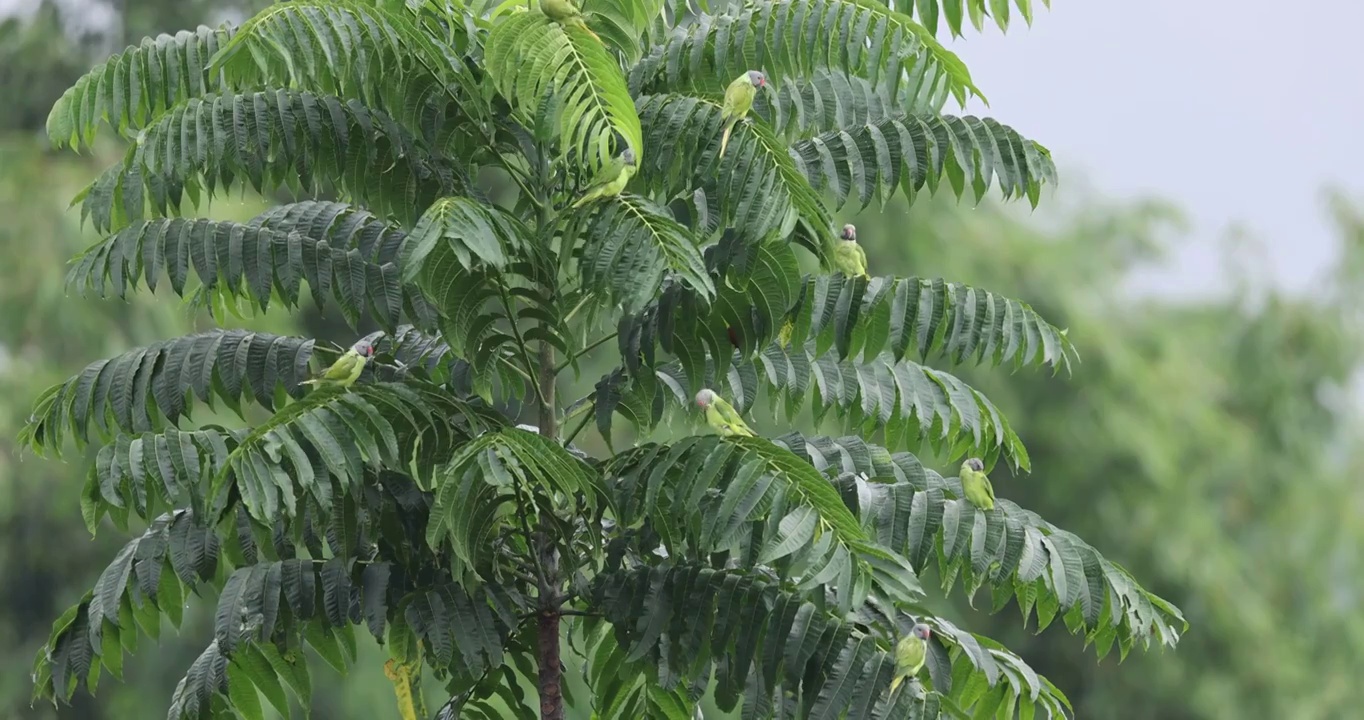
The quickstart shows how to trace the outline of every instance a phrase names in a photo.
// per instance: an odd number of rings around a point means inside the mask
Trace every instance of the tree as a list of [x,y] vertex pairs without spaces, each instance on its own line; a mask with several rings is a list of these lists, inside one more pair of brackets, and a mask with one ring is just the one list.
[[[592,708],[601,717],[689,717],[703,693],[754,718],[1065,714],[1066,696],[1003,646],[931,614],[920,577],[936,569],[944,587],[988,588],[995,611],[1012,600],[1043,628],[1059,617],[1103,654],[1177,641],[1185,628],[1181,613],[1076,536],[1007,500],[985,513],[961,499],[960,482],[925,468],[910,447],[1028,471],[1026,447],[992,402],[950,374],[910,359],[1069,369],[1076,356],[1069,337],[1020,301],[938,279],[830,275],[835,211],[925,189],[979,198],[990,188],[1035,202],[1056,173],[1046,149],[996,121],[942,114],[946,101],[978,94],[964,65],[911,16],[866,0],[813,0],[695,8],[671,2],[590,1],[584,23],[552,21],[532,5],[381,0],[309,0],[272,6],[240,26],[147,39],[89,72],[54,105],[47,128],[57,143],[84,148],[105,125],[132,142],[126,156],[80,194],[81,212],[106,237],[73,263],[71,284],[101,296],[165,288],[226,318],[312,302],[383,329],[359,339],[377,350],[354,385],[307,385],[314,354],[325,364],[340,354],[309,339],[227,328],[163,341],[96,363],[41,395],[21,440],[40,453],[60,453],[66,441],[101,444],[80,503],[87,525],[145,523],[80,602],[59,618],[35,663],[36,695],[59,702],[123,665],[123,653],[179,617],[188,596],[218,589],[214,637],[174,691],[169,717],[262,716],[263,701],[287,714],[286,686],[306,705],[311,690],[304,648],[347,671],[361,631],[382,639],[403,717],[427,716],[418,686],[428,670],[450,693],[439,717],[530,715],[521,679],[537,687],[541,717],[563,718],[562,650],[581,655]],[[865,435],[750,437],[658,433],[664,420],[685,417],[704,386],[749,414],[762,394],[789,417],[805,408]],[[245,223],[180,218],[180,210],[238,186],[263,193],[289,188],[302,197]],[[753,113],[736,125],[721,158],[721,94],[732,79],[759,67],[766,74]],[[894,646],[916,621],[932,627],[925,673],[890,694]],[[621,193],[581,203],[588,185],[629,150],[637,171]],[[560,401],[567,372],[606,355],[614,365],[583,398]],[[222,405],[241,415],[243,427],[191,423],[191,412]],[[609,452],[594,458],[573,443],[592,424]],[[617,415],[650,437],[625,445]]]

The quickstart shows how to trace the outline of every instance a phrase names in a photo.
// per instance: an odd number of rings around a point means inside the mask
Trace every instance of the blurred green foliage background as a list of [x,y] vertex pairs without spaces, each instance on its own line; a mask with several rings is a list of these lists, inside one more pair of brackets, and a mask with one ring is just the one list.
[[[1219,298],[1175,301],[1134,297],[1123,282],[1184,238],[1178,210],[1160,203],[1115,204],[1081,195],[1070,182],[1035,214],[987,202],[974,209],[924,197],[909,210],[902,201],[853,217],[875,274],[940,276],[1021,298],[1069,333],[1083,356],[1072,377],[959,371],[1007,412],[1031,452],[1035,472],[1019,478],[996,472],[995,489],[1083,537],[1183,609],[1192,627],[1177,651],[1095,661],[1058,623],[1039,635],[1021,625],[1012,605],[991,616],[989,598],[940,600],[952,619],[1006,643],[1070,696],[1080,717],[1139,719],[1357,718],[1353,697],[1364,660],[1364,489],[1356,479],[1364,468],[1356,377],[1364,344],[1364,213],[1342,197],[1332,203],[1340,241],[1340,260],[1309,296],[1286,296],[1269,289],[1237,249],[1225,257],[1237,291]],[[0,21],[0,335],[0,628],[0,718],[136,720],[163,716],[174,684],[210,634],[209,599],[192,603],[181,635],[165,630],[159,645],[146,642],[121,683],[105,677],[97,697],[80,696],[71,708],[29,707],[29,669],[53,619],[88,588],[125,538],[109,527],[92,540],[82,525],[77,500],[86,467],[19,455],[13,441],[37,392],[98,358],[208,324],[173,299],[139,296],[125,303],[65,296],[66,261],[96,239],[66,204],[120,149],[83,157],[50,151],[41,127],[52,103],[78,76],[109,52],[146,35],[239,17],[261,1],[140,0],[118,3],[108,26],[91,30],[46,3],[25,19]],[[370,645],[353,677],[344,681],[319,668],[314,689],[314,717],[343,720],[397,716],[379,651]],[[254,327],[348,342],[355,335],[333,314],[255,318]],[[213,215],[247,218],[268,205],[269,198],[219,198]],[[574,398],[586,392],[600,368],[586,365]]]

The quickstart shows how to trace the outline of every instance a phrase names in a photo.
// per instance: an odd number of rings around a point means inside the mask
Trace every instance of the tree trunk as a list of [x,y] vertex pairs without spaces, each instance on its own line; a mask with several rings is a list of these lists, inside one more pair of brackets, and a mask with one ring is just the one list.
[[538,621],[538,680],[540,700],[540,712],[542,720],[564,720],[564,711],[561,683],[562,679],[560,651],[560,615],[557,609],[546,609],[541,612]]
[[[547,531],[552,526],[542,518],[538,552],[540,564],[544,574],[544,583],[539,589],[540,613],[538,619],[538,685],[541,720],[563,720],[564,714],[562,691],[562,668],[560,650],[560,614],[559,573],[557,552]],[[541,342],[538,361],[540,393],[544,400],[540,408],[539,427],[541,435],[556,441],[558,437],[557,409],[555,398],[556,380],[554,350],[548,343]]]

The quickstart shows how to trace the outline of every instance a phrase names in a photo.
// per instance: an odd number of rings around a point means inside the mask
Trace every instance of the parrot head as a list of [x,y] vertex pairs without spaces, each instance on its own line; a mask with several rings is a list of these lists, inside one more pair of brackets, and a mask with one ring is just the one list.
[[920,623],[913,626],[911,630],[912,635],[927,642],[931,636],[931,629],[927,624]]
[[984,463],[978,458],[970,458],[964,462],[964,466],[972,470],[979,472],[984,470]]
[[627,147],[621,152],[620,156],[621,160],[628,166],[636,166],[636,156],[632,148]]
[[748,73],[748,77],[753,86],[757,88],[763,87],[766,83],[767,79],[765,74],[759,71],[751,70]]
[[852,242],[856,242],[857,239],[855,226],[851,224],[845,224],[840,235],[841,240]]
[[695,400],[698,407],[705,409],[715,400],[715,393],[710,388],[704,388],[699,391],[695,397]]
[[368,358],[373,357],[375,350],[373,344],[366,340],[361,340],[353,345],[351,349],[363,357]]

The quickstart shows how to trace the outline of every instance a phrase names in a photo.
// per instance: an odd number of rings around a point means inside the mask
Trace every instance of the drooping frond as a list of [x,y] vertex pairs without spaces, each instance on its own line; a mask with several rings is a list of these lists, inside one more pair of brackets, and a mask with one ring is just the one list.
[[880,436],[893,448],[913,448],[925,444],[956,459],[971,452],[992,464],[1002,456],[1018,469],[1030,469],[1028,452],[1004,415],[989,399],[951,374],[884,354],[860,361],[839,359],[834,352],[818,353],[812,341],[787,348],[774,343],[751,361],[734,356],[732,366],[722,377],[709,368],[698,379],[674,361],[654,368],[657,376],[613,374],[603,380],[596,393],[598,428],[605,434],[610,431],[611,412],[619,410],[635,423],[641,419],[639,408],[649,408],[642,427],[650,428],[662,418],[665,399],[687,409],[691,406],[690,386],[709,385],[743,412],[757,406],[761,393],[768,393],[772,407],[782,406],[787,417],[793,417],[809,402],[817,422],[831,412],[849,427]]
[[928,666],[935,683],[932,692],[913,679],[892,695],[888,692],[894,673],[892,647],[909,625],[902,617],[861,615],[856,624],[767,579],[735,570],[722,571],[669,560],[656,566],[609,570],[594,581],[591,603],[612,626],[608,629],[589,624],[589,633],[602,634],[594,660],[608,653],[601,646],[614,641],[619,677],[643,671],[655,674],[663,691],[685,691],[678,681],[692,675],[715,673],[715,700],[721,711],[733,711],[742,701],[744,717],[879,718],[939,718],[954,710],[983,712],[996,694],[1022,706],[1025,716],[1065,717],[1060,708],[1070,703],[1017,657],[994,647],[983,649],[977,636],[958,631],[948,622],[924,618],[944,631],[931,641],[931,657],[950,658],[943,674]]
[[818,354],[835,348],[840,359],[859,356],[870,358],[887,351],[896,362],[915,354],[922,360],[937,354],[958,365],[972,361],[995,366],[1010,364],[1016,369],[1047,364],[1060,371],[1079,359],[1067,333],[1046,322],[1027,304],[980,289],[939,279],[911,278],[852,278],[841,275],[806,277],[800,298],[793,307],[790,341],[796,344],[813,337]]
[[401,248],[407,233],[398,226],[385,222],[365,209],[337,202],[309,200],[277,206],[258,215],[249,224],[283,233],[295,233],[326,242],[330,247],[359,250],[364,258],[378,264],[396,263]]
[[93,534],[104,514],[110,515],[118,528],[126,528],[129,514],[152,521],[164,508],[184,507],[193,504],[202,506],[203,489],[197,486],[202,478],[211,477],[225,468],[229,455],[248,432],[207,426],[187,433],[171,427],[160,433],[147,432],[134,436],[118,434],[111,443],[100,449],[95,463],[90,469],[82,496],[82,512],[88,529]]
[[[992,18],[1002,32],[1007,31],[1010,21],[1011,12],[1009,0],[887,0],[886,5],[899,9],[906,14],[913,15],[935,35],[940,17],[944,19],[953,37],[962,37],[963,18],[967,18],[977,31],[983,31],[987,17]],[[1012,0],[1019,14],[1030,26],[1034,16],[1034,0]],[[1050,7],[1050,0],[1040,0],[1043,5]]]
[[[640,98],[638,106],[647,146],[668,148],[668,152],[654,152],[641,163],[639,177],[649,188],[668,197],[690,197],[697,188],[718,204],[716,221],[756,243],[775,233],[786,236],[799,220],[816,236],[827,235],[832,222],[820,199],[794,161],[787,145],[760,122],[741,122],[734,130],[725,158],[719,158],[723,122],[719,104],[679,95],[659,95]],[[810,249],[821,251],[817,243]]]
[[501,525],[515,509],[514,498],[519,494],[579,498],[582,511],[590,513],[603,503],[609,502],[597,476],[561,445],[537,434],[517,428],[505,428],[497,432],[485,434],[459,448],[431,481],[429,489],[435,497],[425,538],[431,549],[439,553],[448,546],[459,564],[449,569],[454,577],[475,576],[490,578],[488,549],[499,532],[507,529]]
[[779,85],[787,78],[807,76],[819,69],[836,69],[889,87],[893,97],[931,95],[946,91],[964,105],[969,94],[980,96],[964,63],[935,39],[930,32],[909,16],[868,0],[790,0],[747,4],[718,16],[702,14],[691,24],[680,28],[632,70],[631,85],[643,92],[694,91],[710,94],[722,93],[728,81],[751,69],[762,69]]
[[1024,717],[1070,720],[1074,714],[1069,699],[1047,678],[1039,674],[1001,644],[989,638],[962,630],[943,618],[922,618],[934,630],[926,664],[946,715],[953,717],[999,717],[1013,718],[1015,709]]
[[393,330],[406,317],[419,324],[430,321],[431,313],[420,294],[403,287],[396,264],[370,262],[364,249],[348,247],[343,236],[339,245],[330,245],[326,226],[316,235],[303,234],[316,230],[283,219],[280,223],[293,225],[295,232],[280,232],[269,229],[269,218],[259,225],[176,218],[134,222],[80,255],[68,275],[68,285],[103,296],[113,292],[123,298],[142,281],[154,292],[164,269],[174,292],[182,297],[195,288],[186,285],[192,272],[202,284],[200,294],[220,293],[231,298],[243,297],[264,312],[275,296],[288,308],[298,307],[304,281],[317,307],[325,308],[328,299],[334,301],[353,328],[363,314],[374,318],[384,329]]
[[638,314],[622,316],[618,328],[618,345],[626,368],[635,373],[663,362],[656,354],[659,349],[676,357],[694,384],[688,389],[695,393],[707,376],[708,364],[714,374],[725,374],[735,338],[744,349],[758,338],[773,336],[782,319],[796,303],[802,290],[798,262],[791,245],[776,240],[753,247],[729,238],[706,249],[706,259],[716,291],[715,299],[708,304],[686,285],[668,281],[657,301]]
[[386,467],[431,472],[442,451],[456,446],[456,438],[467,437],[500,423],[494,414],[455,398],[433,386],[409,381],[402,383],[378,383],[341,388],[322,388],[281,410],[242,439],[215,476],[208,496],[222,507],[227,491],[235,492],[253,517],[267,524],[296,515],[300,499],[311,497],[324,514],[330,512],[336,488],[346,494],[357,494],[367,472]]
[[157,517],[143,534],[126,544],[100,576],[92,590],[54,622],[48,642],[38,652],[34,666],[34,699],[68,700],[79,686],[94,682],[101,667],[120,679],[124,652],[135,652],[138,646],[138,630],[154,638],[158,637],[162,615],[178,628],[181,621],[186,592],[214,578],[218,570],[220,545],[214,530],[202,526],[189,511],[179,510]]
[[[489,38],[485,58],[487,70],[502,95],[510,102],[527,127],[551,127],[559,141],[561,155],[571,163],[587,169],[589,176],[629,146],[641,162],[661,146],[646,144],[641,134],[640,121],[618,62],[587,29],[574,25],[560,25],[539,12],[515,13],[495,26]],[[619,133],[626,146],[618,146],[613,139]]]
[[101,123],[106,123],[121,134],[132,134],[170,109],[192,98],[223,91],[225,86],[219,74],[209,68],[208,61],[231,36],[233,31],[227,28],[214,29],[201,26],[192,32],[182,31],[173,35],[161,34],[112,56],[82,77],[56,102],[47,119],[47,134],[56,145],[77,149],[91,144]]
[[[670,445],[647,444],[620,454],[607,463],[605,470],[615,502],[616,519],[621,527],[644,527],[643,535],[664,548],[669,558],[702,561],[724,553],[744,566],[771,565],[806,591],[837,580],[839,601],[845,609],[853,606],[855,593],[873,583],[896,599],[915,600],[922,593],[906,561],[867,542],[860,525],[827,480],[795,456],[758,438],[691,437]],[[636,548],[647,554],[653,547]]]
[[[497,222],[497,233],[525,234],[516,241],[503,237],[501,250],[509,259],[505,273],[484,263],[475,263],[466,242],[476,239],[467,235],[472,218],[462,213],[450,228],[433,222],[420,247],[416,242],[406,243],[405,252],[413,251],[400,262],[406,276],[411,277],[439,314],[438,325],[453,354],[470,362],[475,389],[486,397],[491,390],[495,373],[513,366],[528,380],[531,366],[529,340],[546,341],[561,352],[567,352],[567,332],[562,317],[565,309],[555,303],[556,268],[550,256],[532,240],[528,229],[507,215]],[[483,224],[491,225],[493,215],[502,211],[482,210],[489,214]],[[523,251],[511,257],[512,248]]]
[[59,455],[67,431],[72,433],[79,444],[87,441],[91,425],[104,438],[115,432],[139,433],[158,429],[166,423],[175,424],[192,406],[194,397],[212,407],[215,398],[236,410],[245,396],[268,409],[275,409],[277,388],[294,397],[302,396],[301,382],[309,377],[308,366],[314,347],[314,340],[235,330],[218,330],[186,336],[127,351],[119,356],[89,364],[81,373],[45,391],[36,402],[33,414],[21,435],[21,442],[40,452],[46,450]]
[[1123,657],[1136,643],[1146,647],[1152,640],[1174,647],[1188,625],[1177,608],[1141,587],[1127,571],[1078,538],[1008,500],[998,498],[993,512],[981,512],[963,498],[959,479],[939,476],[908,453],[890,453],[857,437],[807,438],[793,432],[775,440],[828,473],[839,473],[844,498],[856,498],[858,516],[874,523],[876,540],[907,556],[921,573],[936,562],[944,587],[949,589],[959,577],[972,595],[987,582],[992,589],[992,611],[999,612],[1013,597],[1026,620],[1035,614],[1039,628],[1047,627],[1059,613],[1072,633],[1083,631],[1102,658],[1116,642]]
[[1047,149],[990,118],[981,119],[971,116],[912,115],[886,118],[874,123],[829,132],[794,144],[790,152],[814,187],[831,191],[839,209],[855,194],[864,208],[875,199],[884,204],[898,186],[909,200],[924,186],[935,193],[944,180],[959,199],[968,191],[978,202],[994,183],[1005,199],[1026,196],[1035,208],[1043,184],[1057,184],[1056,170]]
[[390,644],[393,640],[395,630],[411,634],[422,646],[424,654],[434,667],[444,669],[471,681],[488,668],[503,665],[504,646],[519,623],[519,618],[511,611],[514,607],[504,591],[496,587],[472,588],[446,583],[434,587],[419,589],[403,597],[394,614],[403,618],[401,623],[391,616]]
[[384,114],[338,97],[287,90],[274,90],[241,95],[197,97],[179,105],[142,131],[123,162],[107,171],[82,193],[82,215],[91,217],[97,231],[108,232],[153,213],[162,217],[179,208],[185,195],[197,205],[201,195],[244,182],[258,192],[284,187],[316,193],[331,185],[368,209],[409,222],[436,197],[454,194],[466,187],[455,166],[425,149],[410,133]]
[[887,88],[860,77],[820,68],[807,77],[791,78],[768,93],[761,93],[755,102],[754,111],[791,141],[814,134],[863,125],[909,114],[936,114],[943,103],[942,95],[925,94],[911,97],[892,97]]
[[362,100],[369,108],[381,109],[411,127],[420,127],[419,119],[434,111],[442,112],[455,100],[458,111],[482,120],[488,112],[469,68],[446,42],[446,34],[465,35],[463,24],[448,24],[437,38],[421,26],[416,16],[402,4],[359,0],[308,0],[273,5],[247,21],[213,59],[214,64],[236,88],[282,87]]
[[604,300],[628,314],[638,312],[657,297],[665,278],[671,275],[703,303],[708,303],[717,292],[695,240],[687,229],[675,221],[669,213],[641,196],[623,193],[607,202],[594,204],[584,209],[585,220],[580,216],[570,214],[566,220],[566,230],[575,231],[584,239],[578,263],[582,286],[599,290]]
[[661,38],[668,30],[662,15],[670,0],[585,0],[582,4],[586,22],[614,51],[621,53],[626,67],[631,67],[640,60],[644,45]]
[[694,682],[689,685],[678,683],[676,687],[664,688],[653,680],[655,668],[648,663],[627,661],[630,648],[620,646],[610,625],[602,623],[585,632],[583,651],[584,660],[583,679],[592,692],[588,700],[592,703],[593,716],[602,720],[632,720],[636,718],[665,718],[669,720],[693,720],[697,702],[694,698],[701,696],[706,689],[704,683]]
[[448,197],[439,199],[424,211],[410,235],[402,257],[406,281],[417,277],[426,258],[439,247],[451,254],[461,268],[468,270],[483,266],[499,271],[506,270],[509,263],[524,255],[531,232],[519,219],[495,206],[485,205],[463,197]]

